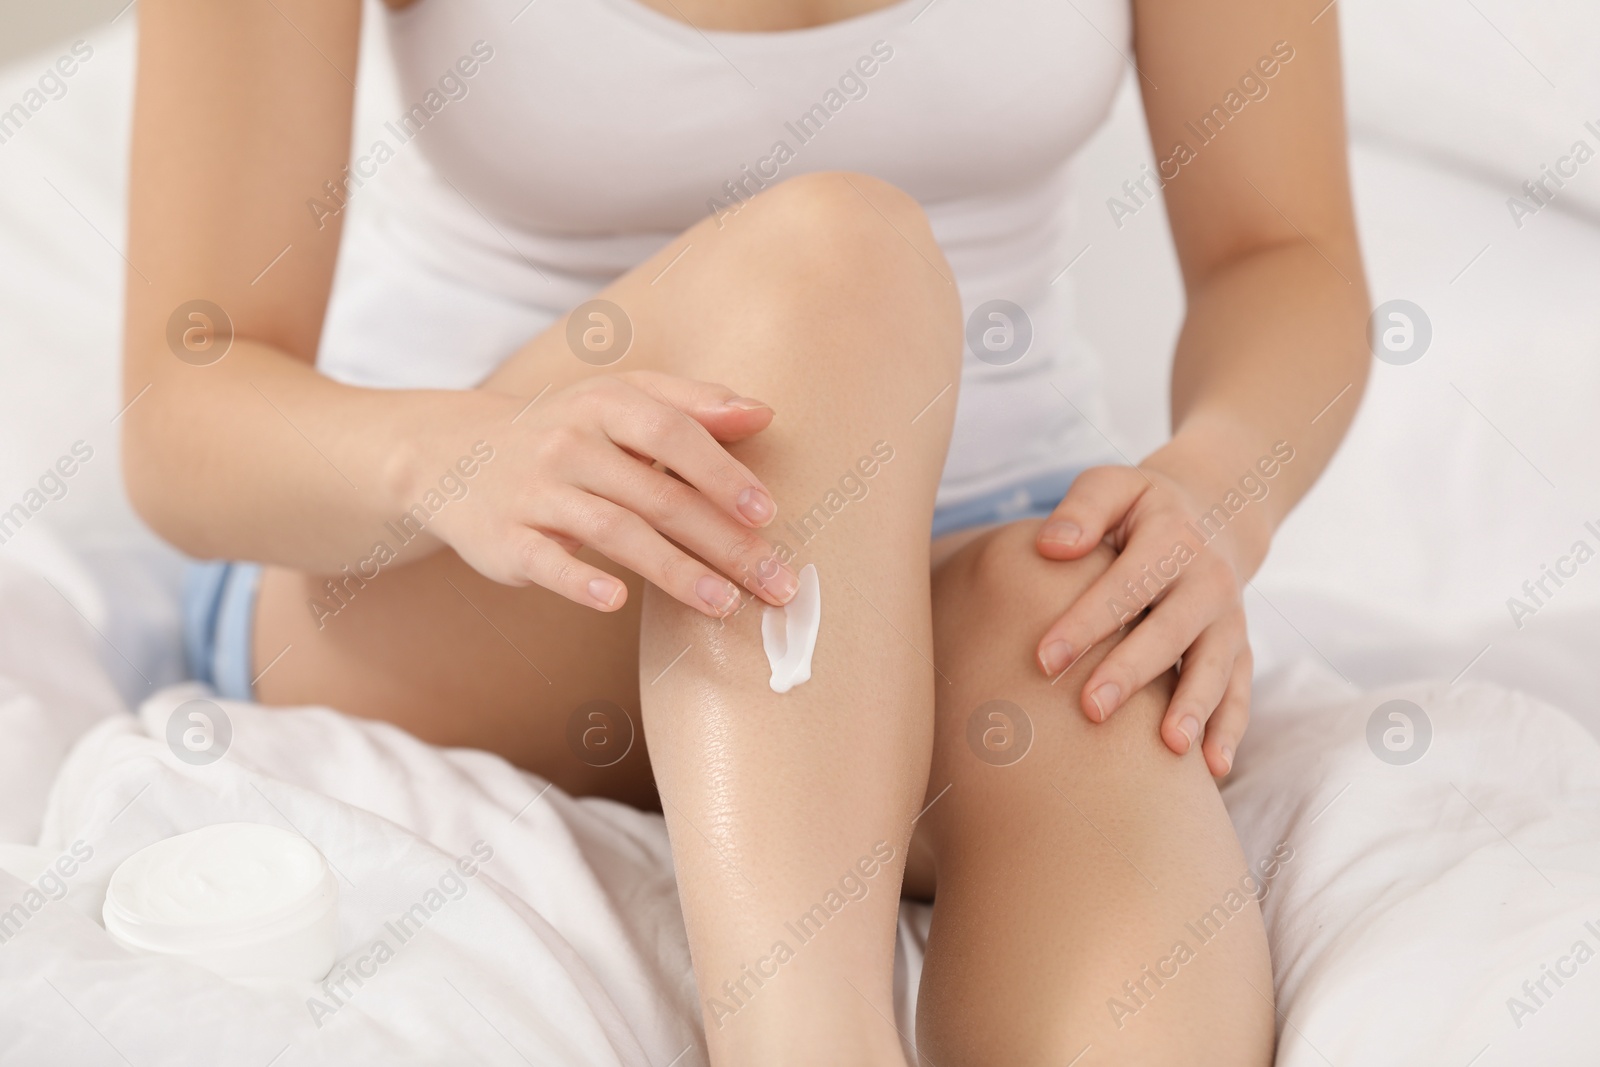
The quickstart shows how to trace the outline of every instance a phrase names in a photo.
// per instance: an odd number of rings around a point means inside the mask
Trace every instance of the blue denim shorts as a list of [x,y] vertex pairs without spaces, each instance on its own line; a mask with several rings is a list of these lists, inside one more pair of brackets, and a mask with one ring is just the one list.
[[1048,472],[1024,481],[1008,485],[971,500],[936,508],[932,522],[932,537],[937,538],[945,534],[968,528],[1048,516],[1062,500],[1072,484],[1085,468],[1078,467]]
[[259,563],[209,561],[189,564],[184,575],[182,607],[185,652],[190,675],[212,687],[223,699],[253,700],[252,656],[254,614],[262,567]]
[[[254,613],[263,566],[247,562],[209,561],[190,564],[185,573],[183,599],[183,627],[186,656],[192,676],[210,685],[222,699],[253,700],[252,658]],[[1070,469],[1045,474],[960,503],[935,509],[931,530],[934,537],[969,528],[1050,515],[1082,469]]]

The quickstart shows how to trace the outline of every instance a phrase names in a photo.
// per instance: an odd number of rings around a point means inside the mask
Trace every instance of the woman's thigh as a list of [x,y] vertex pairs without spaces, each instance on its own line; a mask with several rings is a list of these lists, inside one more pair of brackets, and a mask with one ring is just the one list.
[[1092,649],[1072,668],[1052,681],[1037,666],[1033,649],[1046,626],[1110,564],[1109,548],[1075,562],[1046,561],[1034,550],[1037,520],[990,529],[938,566],[933,579],[935,659],[938,669],[935,753],[907,889],[937,895],[919,1015],[919,1039],[935,1062],[1030,1062],[1052,1048],[1064,1063],[1088,1043],[1112,1062],[1154,1062],[1184,1046],[1181,1062],[1267,1063],[1273,1033],[1272,980],[1253,876],[1204,761],[1168,751],[1157,732],[1174,676],[1159,678],[1104,724],[1090,723],[1079,710],[1079,693],[1088,673],[1118,638]]
[[[732,216],[697,224],[600,294],[527,344],[481,386],[531,399],[596,375],[648,369],[719,382],[774,406],[774,424],[735,451],[755,471],[775,456],[807,455],[820,500],[837,477],[871,452],[874,440],[808,439],[801,431],[844,397],[868,397],[883,408],[884,420],[919,463],[942,464],[946,421],[934,416],[904,428],[957,372],[942,350],[952,327],[926,308],[948,305],[945,317],[959,316],[949,272],[914,201],[891,187],[860,175],[810,175],[772,187]],[[256,685],[266,704],[327,703],[354,714],[393,721],[431,742],[488,748],[549,777],[567,790],[649,805],[654,791],[639,725],[639,686],[670,664],[639,664],[640,578],[596,556],[585,556],[629,583],[628,605],[614,614],[595,613],[538,588],[513,588],[489,582],[446,548],[349,590],[335,615],[313,612],[310,600],[331,604],[323,576],[271,568],[262,580],[253,649],[257,670],[272,664]],[[918,374],[875,358],[872,333],[897,330],[915,351],[925,335],[931,370]],[[860,350],[841,338],[837,317],[862,314],[865,307],[883,321],[862,323]],[[780,527],[792,510],[815,502],[797,495],[778,502]],[[936,291],[948,292],[943,305],[929,305]]]

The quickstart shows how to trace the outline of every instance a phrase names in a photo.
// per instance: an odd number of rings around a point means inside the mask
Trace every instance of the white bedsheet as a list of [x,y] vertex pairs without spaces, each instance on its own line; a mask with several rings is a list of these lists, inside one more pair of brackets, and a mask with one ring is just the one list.
[[[4,839],[40,843],[54,855],[82,841],[93,855],[69,880],[67,895],[4,925],[4,914],[27,890],[21,882],[0,874],[0,1064],[155,1063],[517,1063],[652,1065],[704,1063],[698,1010],[663,821],[621,805],[571,797],[481,751],[436,749],[393,727],[318,709],[284,712],[225,702],[233,737],[222,760],[199,767],[175,759],[164,740],[169,712],[204,691],[193,685],[172,686],[146,701],[137,717],[123,710],[91,647],[96,636],[43,578],[0,558],[0,737],[0,781],[6,782]],[[370,973],[333,994],[313,986],[266,991],[236,986],[189,965],[132,956],[111,942],[98,917],[115,864],[145,844],[207,824],[232,820],[265,822],[302,833],[325,853],[341,878],[340,960],[332,975]],[[472,853],[493,850],[463,893],[443,896],[422,931],[404,942],[384,925],[438,888],[454,858]],[[909,929],[904,949],[913,968],[920,959],[919,936]],[[925,919],[926,909],[907,908],[907,922]],[[378,964],[380,938],[395,954]]]
[[[607,801],[577,800],[490,755],[427,746],[398,729],[320,709],[277,711],[225,702],[234,737],[225,757],[204,767],[178,761],[165,742],[168,713],[199,690],[186,684],[162,690],[133,715],[124,712],[91,647],[97,638],[57,591],[35,574],[0,558],[0,737],[0,781],[7,783],[5,836],[61,853],[80,841],[94,851],[60,899],[28,912],[0,949],[0,1064],[113,1064],[528,1063],[655,1065],[704,1063],[689,961],[663,821]],[[1285,843],[1294,850],[1264,901],[1282,1016],[1279,1065],[1589,1064],[1600,1035],[1600,962],[1585,968],[1535,1007],[1520,987],[1582,941],[1600,950],[1600,746],[1563,712],[1491,685],[1427,682],[1358,695],[1309,660],[1281,672],[1262,692],[1254,738],[1224,794],[1250,860],[1264,859]],[[341,878],[340,975],[357,972],[336,995],[312,985],[266,991],[236,986],[189,965],[130,955],[112,943],[97,918],[114,865],[145,844],[212,822],[258,821],[299,831],[327,855]],[[1406,697],[1425,708],[1435,728],[1428,754],[1410,766],[1388,766],[1367,748],[1366,720],[1381,701]],[[897,965],[898,1026],[914,1040],[913,1009],[928,909],[904,904]],[[493,852],[463,893],[427,899],[453,861],[476,847]],[[419,901],[435,908],[421,931],[403,942],[386,925]],[[0,873],[0,915],[24,898],[25,885]],[[1512,1013],[1511,996],[1535,1010]],[[380,939],[394,955],[377,963]]]

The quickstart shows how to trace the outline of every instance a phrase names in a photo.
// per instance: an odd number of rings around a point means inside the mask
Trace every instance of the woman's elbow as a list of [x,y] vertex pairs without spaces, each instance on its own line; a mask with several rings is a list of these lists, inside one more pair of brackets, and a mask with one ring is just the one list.
[[127,417],[124,421],[121,445],[122,475],[128,499],[135,513],[155,533],[170,544],[189,555],[202,556],[206,553],[195,537],[195,525],[192,521],[192,503],[195,497],[179,464],[173,462],[173,457],[186,451],[163,438],[170,430],[171,420]]

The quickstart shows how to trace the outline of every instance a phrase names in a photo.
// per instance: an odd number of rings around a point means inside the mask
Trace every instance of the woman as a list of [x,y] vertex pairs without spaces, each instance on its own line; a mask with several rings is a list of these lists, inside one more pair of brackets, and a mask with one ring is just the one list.
[[[931,1063],[1269,1063],[1274,1041],[1271,971],[1255,891],[1266,858],[1242,856],[1217,793],[1245,728],[1251,675],[1240,589],[1348,426],[1364,381],[1366,300],[1346,181],[1335,16],[1262,0],[997,0],[537,0],[424,0],[386,13],[406,108],[373,145],[350,145],[358,0],[150,0],[143,6],[133,162],[126,398],[126,477],[139,511],[172,543],[215,564],[196,587],[190,622],[200,669],[228,696],[329,705],[398,723],[429,741],[491,749],[573,791],[661,807],[668,822],[712,1063],[903,1063],[890,995],[899,891],[936,901],[918,1012],[917,1053]],[[1163,189],[1190,304],[1175,356],[1171,441],[1135,467],[1106,465],[1091,363],[1070,335],[1065,209],[1071,155],[1102,118],[1126,65],[1138,69],[1160,171],[1134,177],[1117,202],[1134,212]],[[761,643],[761,608],[786,604],[805,564],[819,573],[823,616],[810,681],[777,694]],[[328,306],[347,201],[383,196],[372,231],[346,244],[339,300]]]

